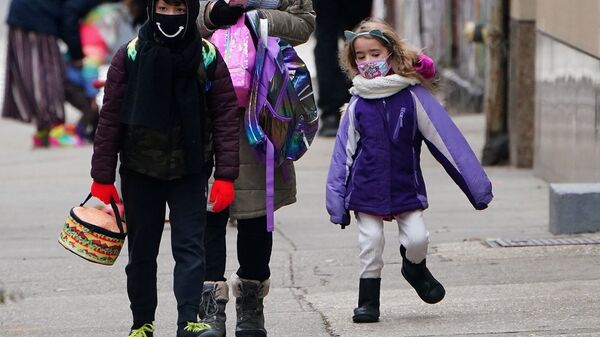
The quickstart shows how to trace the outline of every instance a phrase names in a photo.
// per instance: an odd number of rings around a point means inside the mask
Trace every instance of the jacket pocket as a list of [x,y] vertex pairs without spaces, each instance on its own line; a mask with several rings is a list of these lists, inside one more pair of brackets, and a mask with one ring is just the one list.
[[348,176],[346,180],[346,196],[347,196],[354,179],[354,176],[358,166],[358,162],[362,153],[362,148],[360,148],[355,156],[352,164],[349,171],[350,171]]

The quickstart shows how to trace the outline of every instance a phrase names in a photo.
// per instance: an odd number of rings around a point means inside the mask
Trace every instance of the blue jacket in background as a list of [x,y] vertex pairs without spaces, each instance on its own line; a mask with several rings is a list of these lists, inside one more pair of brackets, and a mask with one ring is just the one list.
[[102,0],[12,0],[9,10],[7,21],[8,25],[25,30],[51,35],[63,40],[67,44],[71,59],[78,60],[83,58],[79,29],[80,20],[95,6],[99,4]]

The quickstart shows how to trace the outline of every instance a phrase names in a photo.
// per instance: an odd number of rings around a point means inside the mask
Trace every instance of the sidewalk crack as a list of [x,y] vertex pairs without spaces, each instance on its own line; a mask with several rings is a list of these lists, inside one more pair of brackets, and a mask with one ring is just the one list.
[[293,250],[292,252],[288,253],[288,263],[290,282],[290,291],[292,295],[301,308],[305,308],[308,307],[309,311],[317,313],[320,317],[326,332],[330,337],[340,337],[340,335],[336,333],[331,323],[323,312],[317,309],[314,304],[306,299],[308,292],[306,288],[296,285],[294,269],[294,261],[293,256],[297,249],[295,243],[278,228],[274,230],[287,241],[292,246]]

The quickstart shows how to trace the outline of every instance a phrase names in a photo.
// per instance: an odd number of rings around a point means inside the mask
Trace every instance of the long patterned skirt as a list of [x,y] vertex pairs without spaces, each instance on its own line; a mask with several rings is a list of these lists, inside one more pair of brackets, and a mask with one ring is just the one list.
[[35,123],[39,130],[46,130],[56,124],[64,122],[64,114],[65,91],[64,87],[65,75],[65,68],[56,38],[49,35],[26,31],[12,26],[9,28],[5,91],[5,97],[2,112],[2,117],[15,119],[27,123]]

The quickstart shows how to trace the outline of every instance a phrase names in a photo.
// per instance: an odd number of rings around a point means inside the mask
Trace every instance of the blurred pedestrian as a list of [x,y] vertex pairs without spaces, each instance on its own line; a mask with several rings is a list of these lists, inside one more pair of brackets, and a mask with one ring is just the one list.
[[[91,8],[98,4],[101,0],[11,0],[7,22],[9,26],[5,97],[1,116],[29,123],[35,123],[37,128],[33,141],[35,147],[47,147],[50,143],[50,129],[65,122],[64,106],[65,98],[65,64],[58,45],[58,39],[64,41],[68,48],[68,64],[78,71],[83,67],[83,54],[79,31],[79,21]],[[75,143],[73,139],[64,134],[64,129],[56,129],[55,140],[67,144]]]
[[432,304],[442,301],[446,290],[432,275],[426,265],[429,236],[423,220],[423,211],[428,207],[425,186],[420,166],[420,152],[423,141],[477,210],[485,209],[493,198],[491,183],[464,137],[443,108],[429,90],[433,73],[419,52],[402,41],[391,26],[380,20],[366,20],[353,32],[345,32],[347,42],[341,55],[342,66],[352,79],[353,86],[350,90],[353,96],[342,118],[333,153],[326,186],[326,202],[331,221],[344,227],[350,224],[350,211],[354,211],[359,232],[360,264],[358,307],[354,310],[353,321],[357,323],[375,322],[379,320],[381,272],[384,265],[382,257],[385,242],[383,224],[385,220],[396,220],[400,234],[401,273],[424,302]]
[[146,3],[147,0],[123,0],[127,8],[132,19],[132,24],[134,27],[138,27],[144,23],[147,20]]
[[335,137],[340,119],[340,108],[350,97],[348,90],[351,84],[340,68],[338,60],[338,47],[339,41],[343,36],[343,31],[352,29],[371,14],[373,0],[313,0],[316,13],[316,45],[314,50],[317,73],[318,93],[318,106],[321,112],[319,135],[326,137]]
[[[76,133],[82,140],[92,143],[98,121],[99,108],[97,102],[99,102],[100,87],[103,81],[98,79],[104,76],[104,66],[110,62],[110,57],[125,43],[131,40],[137,32],[133,25],[135,18],[131,17],[125,3],[102,3],[90,10],[80,23],[80,32],[83,54],[83,68],[77,69],[67,63],[67,74],[65,86],[66,100],[81,112],[81,116],[75,127]],[[106,208],[112,210],[111,206]]]
[[[272,232],[267,232],[265,166],[257,157],[243,131],[240,135],[240,176],[235,183],[235,199],[230,208],[220,209],[216,207],[208,212],[206,240],[206,260],[207,274],[203,299],[204,321],[212,324],[214,336],[225,337],[225,307],[229,297],[225,275],[226,259],[226,244],[225,237],[228,218],[232,217],[237,220],[237,254],[239,267],[231,278],[232,293],[236,298],[236,336],[267,336],[264,322],[263,299],[269,292],[271,271],[269,267],[273,242]],[[268,19],[268,35],[283,39],[293,45],[299,45],[307,41],[314,30],[315,18],[311,0],[248,0],[245,8],[232,5],[237,0],[230,0],[231,7],[225,0],[207,2],[202,1],[198,25],[203,36],[208,37],[217,29],[227,27],[236,23],[246,10],[257,9],[260,17]],[[279,169],[275,170],[275,186],[274,207],[277,209],[296,202],[296,178],[293,163],[287,160]],[[249,102],[239,102],[239,115],[243,116]],[[238,46],[239,50],[244,50],[243,46]],[[211,189],[219,188],[216,184]]]

